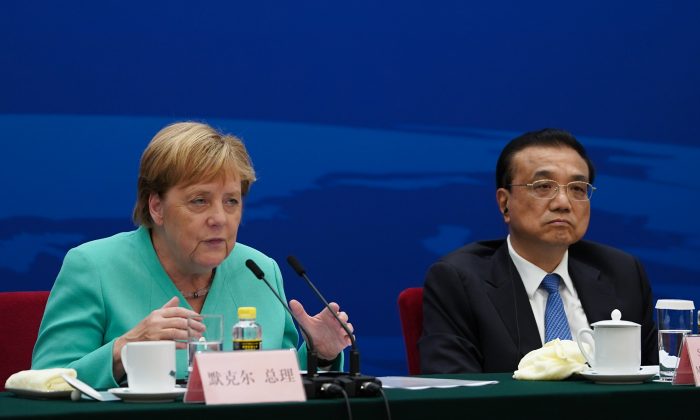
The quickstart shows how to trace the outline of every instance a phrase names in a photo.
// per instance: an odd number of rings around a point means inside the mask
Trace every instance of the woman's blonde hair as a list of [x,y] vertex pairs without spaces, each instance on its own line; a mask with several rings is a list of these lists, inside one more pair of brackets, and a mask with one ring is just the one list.
[[137,199],[132,217],[136,224],[152,228],[153,224],[149,209],[149,198],[152,193],[162,195],[174,186],[182,183],[186,186],[201,182],[206,182],[236,174],[240,176],[242,196],[245,196],[256,179],[252,163],[244,145],[240,139],[232,135],[222,134],[207,124],[192,122],[179,122],[165,127],[156,134],[143,153],[140,164],[137,191]]

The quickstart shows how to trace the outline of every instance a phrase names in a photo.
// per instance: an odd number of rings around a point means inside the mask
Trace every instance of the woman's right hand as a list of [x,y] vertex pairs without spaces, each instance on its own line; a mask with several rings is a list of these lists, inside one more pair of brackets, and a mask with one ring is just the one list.
[[[177,348],[185,348],[188,335],[187,328],[187,317],[199,315],[191,310],[179,306],[179,301],[178,297],[173,297],[160,308],[153,311],[133,328],[115,340],[113,347],[113,368],[114,378],[118,379],[122,378],[125,372],[121,359],[121,350],[128,342],[141,341],[174,340]],[[205,328],[202,324],[202,330]]]

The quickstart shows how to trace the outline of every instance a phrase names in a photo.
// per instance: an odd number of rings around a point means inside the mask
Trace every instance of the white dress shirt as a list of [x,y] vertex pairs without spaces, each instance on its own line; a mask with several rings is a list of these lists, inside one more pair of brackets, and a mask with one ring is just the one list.
[[[509,234],[507,241],[510,256],[523,282],[539,331],[541,340],[544,344],[545,329],[544,324],[545,311],[548,294],[545,290],[539,288],[542,281],[548,273],[520,256],[513,248]],[[564,281],[560,282],[559,291],[573,340],[576,341],[576,334],[582,328],[590,328],[587,318],[568,272],[568,249],[559,264],[553,272],[559,275]],[[590,344],[589,335],[583,340]]]

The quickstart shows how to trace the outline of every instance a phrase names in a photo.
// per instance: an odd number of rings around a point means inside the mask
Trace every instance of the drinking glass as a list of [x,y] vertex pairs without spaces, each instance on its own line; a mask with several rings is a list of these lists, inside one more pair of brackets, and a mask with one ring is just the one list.
[[223,316],[212,314],[199,314],[199,315],[188,317],[187,321],[188,339],[188,378],[192,368],[194,358],[197,353],[217,351],[221,351],[223,342]]
[[665,381],[672,381],[678,364],[680,353],[680,347],[684,336],[693,332],[694,302],[687,300],[665,299],[659,299],[656,304],[659,354],[659,372],[660,380]]

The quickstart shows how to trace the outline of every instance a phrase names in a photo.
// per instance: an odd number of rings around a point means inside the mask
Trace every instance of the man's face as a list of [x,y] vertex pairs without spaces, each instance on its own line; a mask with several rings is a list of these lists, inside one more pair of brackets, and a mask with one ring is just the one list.
[[[504,218],[509,227],[511,242],[518,253],[526,258],[540,252],[553,252],[562,251],[582,238],[588,227],[590,216],[590,201],[574,201],[567,196],[566,188],[560,187],[555,197],[548,199],[534,197],[529,187],[513,186],[509,191],[501,187],[497,192],[497,198],[501,209],[508,208]],[[572,181],[589,181],[589,171],[585,161],[575,150],[567,147],[552,147],[532,146],[517,152],[513,157],[511,168],[513,177],[512,184],[527,184],[540,180],[552,180],[564,185]]]

